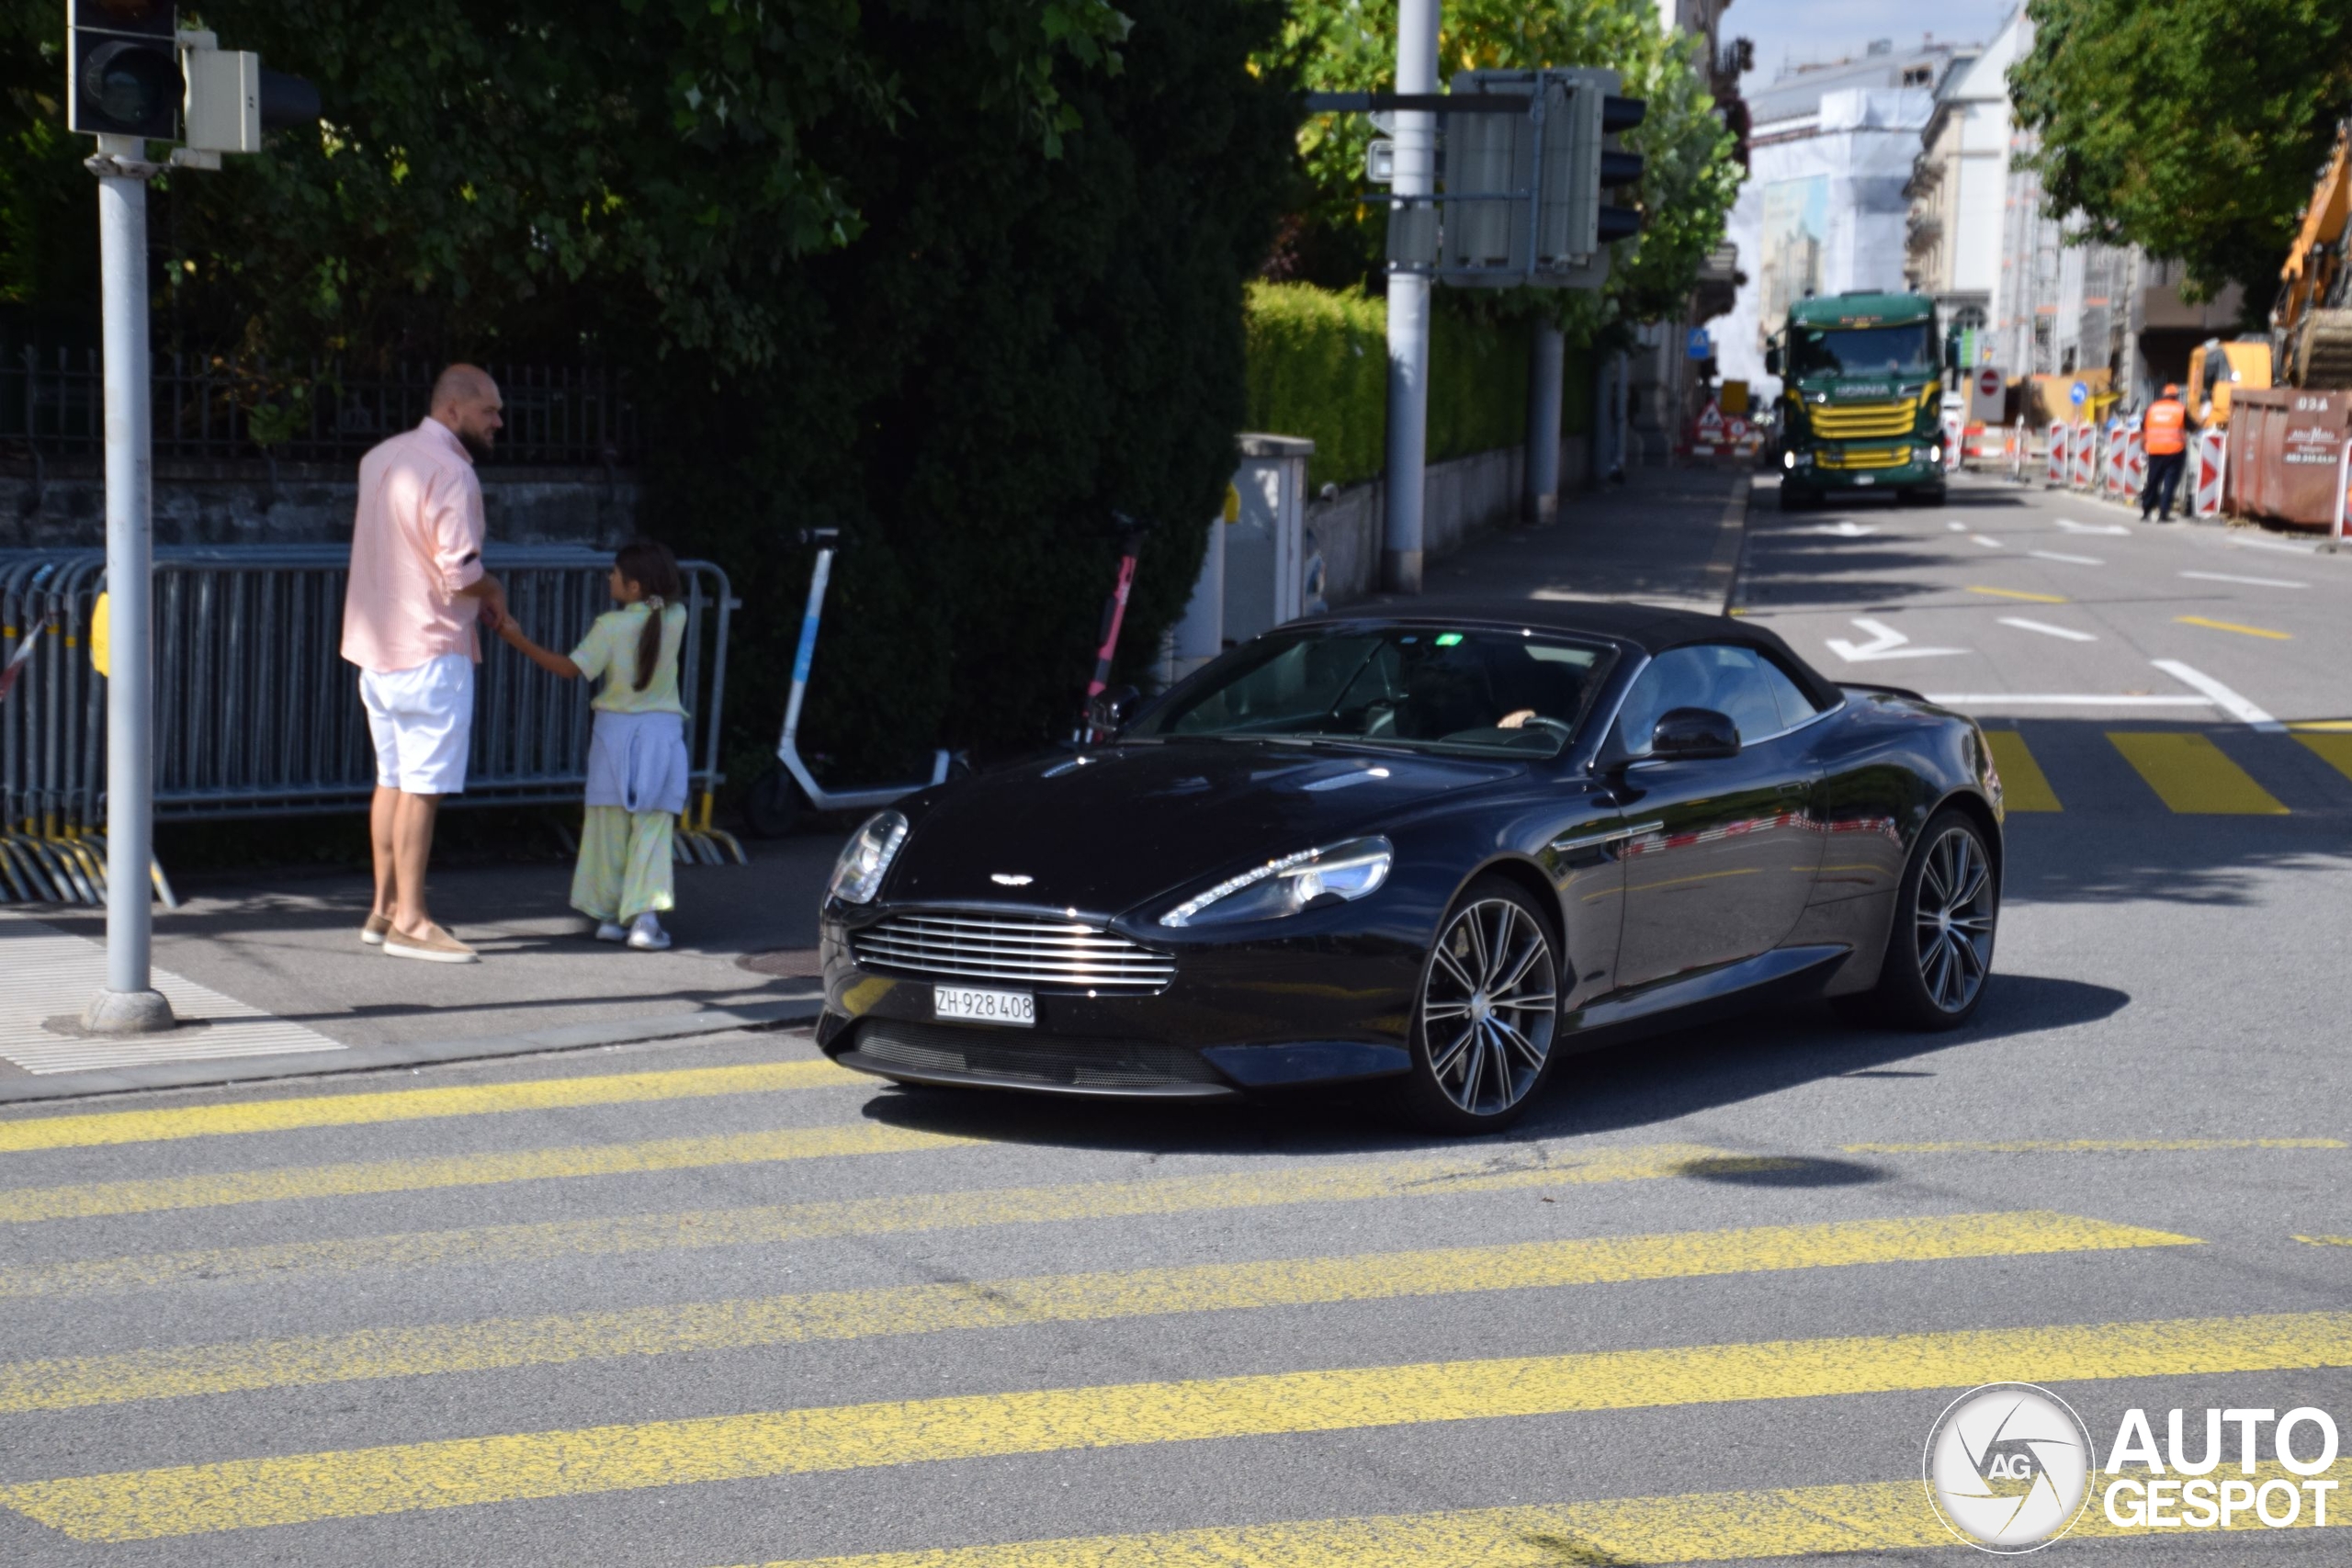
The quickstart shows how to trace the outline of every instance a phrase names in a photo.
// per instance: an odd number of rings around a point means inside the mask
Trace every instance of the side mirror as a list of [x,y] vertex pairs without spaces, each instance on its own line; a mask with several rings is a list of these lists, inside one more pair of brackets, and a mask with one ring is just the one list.
[[1778,377],[1782,374],[1782,357],[1781,349],[1776,345],[1766,348],[1764,358],[1764,365],[1767,374]]
[[1712,710],[1691,707],[1671,709],[1658,719],[1652,736],[1651,756],[1663,760],[1691,761],[1730,758],[1739,753],[1740,744],[1736,726],[1727,716]]
[[1089,726],[1096,740],[1104,741],[1115,737],[1141,705],[1141,694],[1134,685],[1124,685],[1105,691],[1091,699],[1088,711]]

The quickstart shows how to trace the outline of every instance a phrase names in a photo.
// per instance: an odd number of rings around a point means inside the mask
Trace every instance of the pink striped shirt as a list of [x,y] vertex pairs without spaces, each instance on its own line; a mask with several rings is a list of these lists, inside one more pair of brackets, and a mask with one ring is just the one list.
[[389,438],[369,451],[361,461],[341,657],[365,670],[384,673],[416,668],[437,657],[461,652],[479,663],[478,600],[458,593],[481,578],[485,522],[481,486],[469,454],[451,429],[428,416],[417,428]]

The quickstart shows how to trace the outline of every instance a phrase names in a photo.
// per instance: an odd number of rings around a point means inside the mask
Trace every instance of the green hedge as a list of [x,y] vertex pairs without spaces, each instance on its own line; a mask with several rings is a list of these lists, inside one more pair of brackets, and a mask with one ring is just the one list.
[[[1306,284],[1259,282],[1249,288],[1247,325],[1249,429],[1313,438],[1317,447],[1310,467],[1310,485],[1357,483],[1373,478],[1385,467],[1385,301],[1352,290],[1331,291]],[[1522,443],[1524,437],[1528,328],[1524,324],[1479,321],[1447,308],[1441,299],[1432,331],[1428,456],[1432,463]],[[1589,357],[1571,351],[1566,375],[1564,429],[1577,434],[1589,426]]]

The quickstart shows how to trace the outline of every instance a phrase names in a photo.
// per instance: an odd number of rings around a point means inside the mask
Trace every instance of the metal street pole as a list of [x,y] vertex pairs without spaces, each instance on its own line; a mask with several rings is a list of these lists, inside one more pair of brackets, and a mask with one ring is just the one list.
[[[1390,592],[1418,593],[1421,591],[1431,279],[1426,272],[1398,269],[1393,265],[1387,279],[1387,343],[1388,350],[1385,579]],[[1435,93],[1440,0],[1399,0],[1396,92],[1401,95]],[[1396,117],[1394,196],[1428,198],[1435,194],[1436,116],[1425,110],[1398,110]],[[1409,231],[1418,231],[1431,211],[1426,200],[1395,209]]]
[[1525,520],[1541,525],[1556,521],[1560,503],[1560,461],[1565,350],[1563,331],[1556,324],[1544,321],[1535,324],[1530,343],[1525,473]]
[[89,166],[98,176],[102,275],[107,567],[109,620],[107,847],[107,981],[85,1010],[81,1024],[93,1032],[121,1034],[169,1030],[176,1023],[168,1002],[151,984],[152,754],[153,686],[151,622],[152,540],[149,308],[146,290],[146,182],[158,167],[146,162],[142,138],[102,134]]

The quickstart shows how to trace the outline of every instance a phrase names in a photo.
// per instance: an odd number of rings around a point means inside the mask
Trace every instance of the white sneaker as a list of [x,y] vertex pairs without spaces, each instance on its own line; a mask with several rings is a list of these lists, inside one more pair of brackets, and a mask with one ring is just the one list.
[[627,938],[627,944],[631,950],[652,952],[670,948],[672,938],[661,927],[655,915],[650,911],[639,916],[632,921]]
[[596,941],[616,943],[625,942],[628,936],[628,929],[610,921],[600,921],[594,933]]

